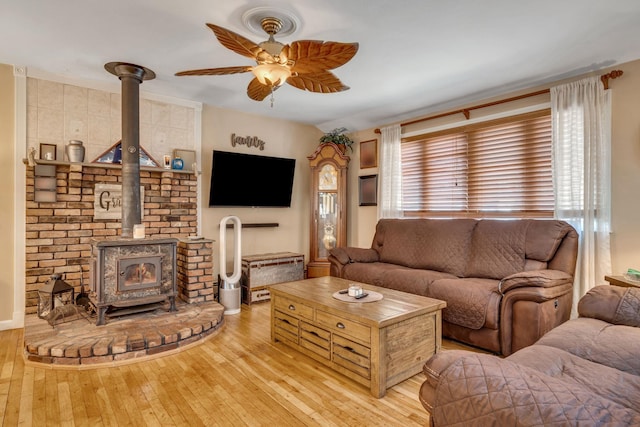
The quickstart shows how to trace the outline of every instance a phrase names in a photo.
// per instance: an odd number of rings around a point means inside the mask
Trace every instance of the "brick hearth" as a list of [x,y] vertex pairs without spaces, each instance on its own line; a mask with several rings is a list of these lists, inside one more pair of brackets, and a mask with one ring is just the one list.
[[140,174],[140,183],[144,188],[143,221],[147,238],[177,238],[177,272],[178,311],[137,314],[117,319],[109,319],[106,325],[96,326],[94,318],[80,319],[58,324],[53,328],[45,321],[37,317],[38,290],[49,281],[52,274],[61,274],[64,280],[75,288],[77,295],[83,283],[87,292],[91,286],[90,269],[92,241],[96,239],[113,239],[121,235],[121,222],[119,218],[110,219],[96,218],[94,210],[96,184],[116,184],[122,182],[121,165],[90,163],[72,163],[53,161],[40,161],[40,163],[54,166],[56,175],[56,202],[36,202],[35,197],[35,171],[33,166],[26,166],[26,289],[24,351],[27,359],[34,362],[76,366],[109,363],[141,358],[184,347],[209,335],[221,326],[223,319],[223,306],[215,302],[215,289],[213,281],[213,241],[208,239],[191,239],[198,231],[197,198],[198,175],[191,171],[178,171],[142,167]]
[[171,350],[183,349],[187,346],[209,336],[223,325],[223,315],[224,307],[216,302],[210,302],[198,304],[187,304],[180,301],[177,312],[158,310],[154,312],[131,315],[113,320],[102,326],[96,326],[95,318],[85,318],[76,316],[76,320],[57,324],[54,328],[45,320],[39,318],[35,315],[27,315],[25,319],[24,346],[26,359],[33,362],[72,366],[91,365],[137,360]]

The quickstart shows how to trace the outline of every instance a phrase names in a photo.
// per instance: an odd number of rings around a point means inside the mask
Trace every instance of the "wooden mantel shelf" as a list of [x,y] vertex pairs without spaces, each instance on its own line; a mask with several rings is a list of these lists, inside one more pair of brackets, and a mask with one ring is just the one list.
[[[87,167],[113,169],[122,169],[122,164],[106,163],[83,163],[63,161],[54,160],[34,159],[34,163],[37,165],[80,165],[84,168]],[[156,167],[141,166],[140,171],[161,172],[167,172],[183,174],[193,174],[200,175],[201,171],[169,169],[167,169]],[[23,159],[24,165],[29,163],[27,159]]]

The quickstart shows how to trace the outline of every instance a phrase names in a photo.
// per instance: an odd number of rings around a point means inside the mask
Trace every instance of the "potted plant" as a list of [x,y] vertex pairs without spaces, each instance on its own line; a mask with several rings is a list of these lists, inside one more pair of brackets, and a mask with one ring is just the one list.
[[344,153],[348,147],[353,152],[352,146],[354,143],[354,141],[344,133],[348,130],[343,127],[337,128],[329,132],[325,133],[320,139],[320,143],[327,143],[331,142],[335,144],[340,148],[342,148]]

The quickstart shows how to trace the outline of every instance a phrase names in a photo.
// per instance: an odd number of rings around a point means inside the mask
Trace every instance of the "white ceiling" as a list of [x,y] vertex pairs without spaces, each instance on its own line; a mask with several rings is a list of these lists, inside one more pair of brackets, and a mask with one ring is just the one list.
[[[17,65],[67,78],[119,83],[115,77],[104,70],[104,64],[113,61],[134,62],[156,72],[156,79],[144,82],[140,90],[201,102],[219,107],[312,124],[325,131],[343,126],[352,131],[375,127],[608,67],[640,58],[640,0],[533,0],[296,0],[263,2],[239,0],[0,0],[0,62]],[[242,23],[242,14],[260,5],[289,10],[300,18],[300,26],[293,35],[275,38],[284,43],[305,39],[359,42],[359,51],[352,60],[333,72],[351,89],[342,93],[322,94],[306,92],[285,84],[276,93],[273,109],[268,100],[256,103],[245,95],[251,75],[176,77],[174,73],[188,69],[251,65],[251,60],[224,48],[206,26],[207,22],[223,26],[256,42],[266,39],[249,31]]]

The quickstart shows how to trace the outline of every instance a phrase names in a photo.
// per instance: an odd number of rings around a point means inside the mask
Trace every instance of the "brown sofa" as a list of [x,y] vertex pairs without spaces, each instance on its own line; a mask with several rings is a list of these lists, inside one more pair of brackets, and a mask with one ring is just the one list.
[[423,405],[430,413],[432,426],[508,426],[556,425],[569,426],[640,426],[640,289],[602,285],[594,288],[581,298],[578,307],[580,317],[566,322],[543,336],[538,342],[503,359],[497,356],[458,350],[445,350],[435,355],[425,364],[424,371],[427,377],[421,388],[419,397]]
[[446,301],[447,305],[443,312],[443,336],[494,352],[505,355],[532,344],[545,333],[569,318],[572,304],[573,276],[575,271],[578,243],[577,232],[567,222],[552,220],[396,219],[383,219],[378,222],[371,248],[340,247],[330,250],[331,275],[347,279],[422,295]]

